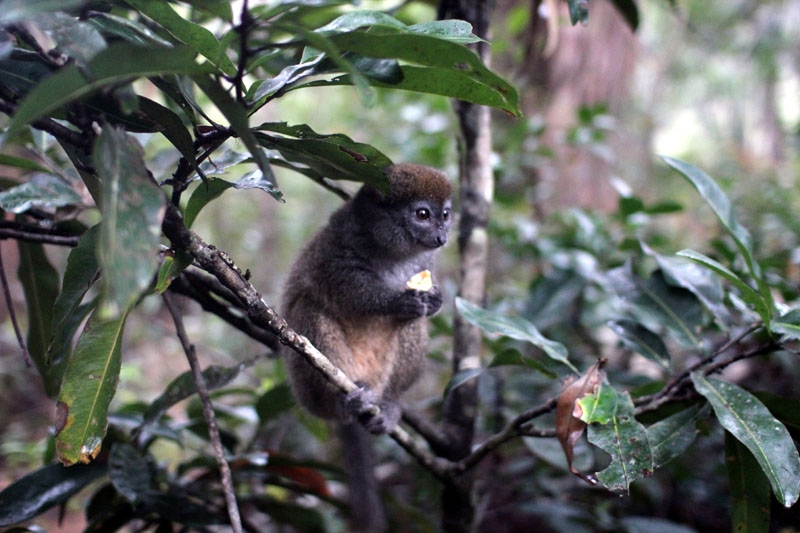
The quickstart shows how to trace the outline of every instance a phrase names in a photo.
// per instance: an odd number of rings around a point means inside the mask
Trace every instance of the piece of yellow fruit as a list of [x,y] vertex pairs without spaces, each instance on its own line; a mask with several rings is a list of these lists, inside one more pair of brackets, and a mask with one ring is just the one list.
[[428,270],[424,270],[412,276],[407,282],[408,289],[421,291],[425,292],[430,290],[433,285],[431,276],[431,272]]

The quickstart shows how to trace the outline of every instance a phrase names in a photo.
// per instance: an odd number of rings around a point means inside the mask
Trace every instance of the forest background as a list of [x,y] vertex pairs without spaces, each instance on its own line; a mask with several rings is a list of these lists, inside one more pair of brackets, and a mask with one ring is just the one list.
[[[491,9],[491,68],[518,89],[520,115],[493,109],[491,166],[494,182],[488,232],[483,313],[461,300],[458,234],[444,251],[437,274],[449,302],[434,323],[429,373],[407,398],[407,405],[438,420],[445,393],[474,385],[481,410],[475,421],[476,443],[483,442],[527,409],[543,406],[541,417],[471,467],[474,523],[494,531],[502,523],[510,532],[534,523],[551,531],[724,531],[743,523],[752,531],[792,531],[798,521],[796,494],[800,470],[770,478],[768,466],[796,461],[800,398],[796,347],[799,257],[796,177],[800,120],[800,1],[590,1],[588,23],[571,24],[569,9],[583,2],[503,2]],[[32,520],[53,527],[62,511],[64,532],[123,519],[153,526],[187,521],[177,510],[198,495],[175,490],[210,486],[214,504],[223,507],[201,407],[196,398],[174,402],[148,439],[131,438],[132,430],[188,365],[171,316],[160,297],[146,296],[126,320],[119,383],[111,400],[108,444],[120,442],[110,480],[92,473],[74,497],[39,502],[58,507]],[[281,367],[264,346],[196,305],[181,302],[183,321],[203,367],[216,364],[230,371],[212,396],[245,514],[258,524],[286,524],[307,530],[340,530],[346,522],[336,488],[342,474],[329,464],[332,434],[289,402]],[[251,124],[306,124],[319,134],[344,134],[357,143],[369,143],[394,161],[414,161],[442,168],[455,180],[460,173],[459,116],[445,96],[348,86],[319,86],[285,93],[249,118]],[[274,308],[292,257],[342,200],[326,187],[273,163],[283,203],[257,187],[227,190],[199,210],[191,230],[224,250]],[[26,366],[7,307],[3,306],[0,344],[0,439],[0,489],[54,461],[55,401],[35,366]],[[602,480],[594,487],[569,471],[596,472],[620,459],[602,454],[603,416],[613,419],[629,392],[643,429],[683,413],[679,449],[646,475]],[[8,192],[42,171],[19,162],[23,158],[51,170],[69,166],[50,141],[32,136],[3,146],[3,204],[8,229],[22,217],[65,223],[75,217],[88,227],[100,218],[86,197],[58,206],[36,198],[27,206]],[[440,480],[386,438],[378,440],[386,503],[400,530],[435,530],[440,516]],[[588,391],[600,407],[587,441],[581,441],[568,465],[554,399],[569,374],[591,372],[601,357],[614,408],[604,415],[602,387]],[[784,429],[793,450],[771,449],[788,441],[758,434],[754,446],[765,454],[754,467],[739,432],[753,427],[719,424],[725,413],[750,414],[726,383],[753,392],[742,402],[757,401]],[[454,314],[485,330],[481,367],[453,375],[450,364]],[[31,296],[13,234],[2,240],[3,269],[22,331],[30,329]],[[174,173],[182,154],[158,133],[132,133],[143,148],[148,170],[160,182]],[[231,20],[238,20],[242,2],[176,2],[177,12],[220,36],[232,34],[220,4],[230,5]],[[245,141],[232,138],[210,162],[230,184],[253,174],[252,160],[235,159]],[[436,20],[436,6],[414,1],[391,13],[408,25]],[[47,259],[63,277],[71,247],[46,245]],[[330,1],[330,10],[316,14],[318,27],[349,9]],[[113,477],[138,465],[153,474],[143,481]],[[135,92],[157,100],[164,89],[140,83]],[[177,499],[159,507],[145,495],[170,493]],[[222,513],[209,511],[192,518],[214,524]],[[721,390],[728,403],[718,407],[709,390]],[[388,9],[395,5],[365,2],[358,9]],[[214,110],[208,115],[224,124],[232,115]],[[358,183],[336,181],[343,190],[353,192]],[[275,469],[257,468],[266,459]]]

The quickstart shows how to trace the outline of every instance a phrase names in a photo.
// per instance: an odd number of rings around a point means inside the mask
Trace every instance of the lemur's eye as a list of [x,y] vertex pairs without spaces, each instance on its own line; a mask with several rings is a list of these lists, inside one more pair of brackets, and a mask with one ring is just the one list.
[[430,211],[426,208],[418,208],[415,213],[418,220],[420,220],[424,221],[429,219],[430,217]]
[[450,210],[448,209],[444,209],[442,212],[442,216],[443,220],[447,221],[450,217]]

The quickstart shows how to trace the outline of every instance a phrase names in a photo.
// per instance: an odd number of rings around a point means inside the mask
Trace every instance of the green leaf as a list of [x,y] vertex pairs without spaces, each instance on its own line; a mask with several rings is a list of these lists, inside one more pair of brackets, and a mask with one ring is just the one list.
[[64,106],[87,97],[103,87],[129,82],[141,77],[154,76],[173,73],[184,74],[194,74],[207,71],[207,67],[195,64],[194,51],[188,48],[168,48],[157,46],[142,47],[122,42],[113,44],[93,58],[85,68],[71,65],[61,69],[38,84],[23,100],[10,122],[7,137],[11,138],[20,132],[24,126]]
[[225,48],[219,42],[211,31],[182,17],[172,8],[168,2],[160,0],[126,0],[126,2],[164,27],[170,34],[183,43],[187,45],[203,56],[229,76],[235,76],[236,68],[231,61],[225,54]]
[[521,317],[517,316],[508,317],[479,307],[462,298],[456,298],[456,306],[459,312],[467,321],[489,334],[496,334],[528,342],[542,349],[550,358],[566,365],[575,373],[579,373],[575,367],[569,362],[567,349],[561,343],[545,338],[532,323]]
[[620,338],[622,342],[627,348],[632,350],[650,360],[656,362],[665,368],[669,368],[671,363],[670,355],[664,342],[661,337],[639,323],[629,320],[619,320],[609,322],[609,326]]
[[7,26],[17,22],[35,18],[40,14],[52,11],[61,11],[81,7],[85,4],[85,0],[4,0],[0,5],[0,25]]
[[157,184],[153,180],[144,162],[142,149],[134,139],[115,127],[106,126],[95,144],[94,164],[101,181],[102,193],[102,220],[100,224],[100,244],[98,254],[105,285],[109,291],[105,304],[116,308],[114,312],[124,312],[134,305],[150,285],[157,270],[162,220],[165,210],[165,198]]
[[18,157],[6,154],[0,154],[0,165],[6,166],[44,173],[49,173],[50,170],[36,162],[34,159]]
[[243,105],[233,100],[224,88],[215,80],[206,76],[197,76],[194,81],[228,120],[232,129],[238,136],[247,148],[264,177],[272,182],[272,186],[268,192],[277,200],[281,200],[282,194],[276,187],[269,161],[249,126],[249,120],[247,112]]
[[172,46],[171,42],[162,38],[139,21],[121,17],[110,13],[106,13],[94,11],[89,22],[99,29],[104,34],[119,37],[126,41],[140,46],[157,45],[168,47]]
[[611,462],[606,469],[597,473],[597,479],[610,490],[627,492],[634,481],[652,475],[654,467],[653,454],[645,427],[635,419],[633,409],[633,403],[629,394],[616,392],[612,387],[605,386],[600,389],[607,389],[616,395],[616,412],[607,424],[589,424],[589,442],[602,449],[611,456]]
[[255,406],[257,413],[262,424],[286,412],[296,404],[294,397],[288,384],[282,383],[271,388],[263,393],[258,399]]
[[54,506],[63,504],[73,495],[106,473],[106,466],[102,464],[80,465],[70,468],[57,464],[51,464],[29,473],[6,487],[0,492],[0,527],[5,527],[25,522],[41,514]]
[[646,323],[663,327],[678,341],[685,345],[696,349],[702,347],[703,340],[697,332],[703,324],[703,310],[698,299],[692,292],[680,287],[675,287],[667,283],[661,270],[655,272],[645,281],[633,272],[632,265],[628,265],[609,271],[606,278],[611,287],[630,308],[634,318]]
[[735,273],[720,263],[711,258],[693,250],[685,249],[680,251],[677,255],[687,258],[709,269],[722,277],[734,285],[738,290],[740,295],[745,302],[749,304],[769,328],[772,316],[771,305],[771,300],[765,301],[762,294],[751,287],[746,283]]
[[683,287],[692,292],[709,312],[713,314],[718,325],[724,330],[728,330],[728,323],[732,320],[724,301],[725,296],[720,279],[707,269],[693,261],[680,257],[668,257],[657,253],[645,245],[641,248],[649,255],[655,258],[667,281],[672,285]]
[[93,25],[62,12],[45,13],[37,17],[36,24],[38,30],[46,33],[57,49],[79,65],[85,65],[94,56],[106,47],[106,41],[97,29]]
[[652,448],[654,468],[659,468],[684,452],[694,441],[697,434],[696,423],[700,417],[702,410],[695,406],[689,408],[674,414],[658,422],[647,428],[648,439]]
[[59,280],[58,274],[49,261],[41,244],[18,241],[19,253],[18,277],[23,286],[28,312],[28,333],[26,341],[28,351],[42,378],[48,395],[53,395],[57,389],[57,384],[50,382],[47,378],[47,371],[46,354],[49,343],[53,320],[53,302],[58,294]]
[[729,432],[725,432],[725,456],[730,488],[732,531],[750,533],[768,533],[770,524],[770,486],[769,481],[762,471],[759,464],[747,448]]
[[56,388],[60,385],[65,367],[72,353],[72,341],[81,323],[94,306],[81,304],[83,299],[98,277],[99,269],[96,253],[100,229],[96,224],[82,235],[77,246],[70,252],[64,274],[61,291],[53,303],[53,320],[52,331],[46,355],[46,360],[48,371],[48,380],[55,384]]
[[[142,425],[151,424],[161,417],[169,408],[178,402],[196,393],[196,387],[192,371],[186,371],[177,377],[165,388],[164,392],[149,405],[144,414]],[[214,390],[220,388],[228,384],[250,365],[245,362],[231,367],[212,365],[202,371],[208,390]]]
[[472,33],[472,25],[462,20],[441,20],[417,24],[409,26],[382,11],[358,10],[340,16],[324,26],[314,31],[320,33],[330,35],[337,33],[344,33],[368,26],[387,26],[408,33],[427,35],[441,39],[464,44],[478,42],[482,40]]
[[771,331],[784,335],[791,339],[800,339],[800,309],[793,309],[784,314],[775,322],[771,323]]
[[628,491],[631,483],[639,479],[652,475],[654,468],[654,459],[646,428],[634,418],[634,406],[628,393],[618,393],[611,387],[602,387],[613,391],[616,396],[616,412],[608,424],[590,424],[588,432],[589,441],[602,449],[611,456],[611,462],[608,467],[597,474],[598,480],[612,491]]
[[[359,30],[330,36],[330,39],[339,50],[373,58],[396,59],[409,63],[403,67],[404,79],[400,84],[383,84],[373,80],[372,86],[395,88],[449,96],[474,103],[496,107],[516,116],[520,115],[517,92],[513,86],[485,66],[474,52],[460,44],[428,35],[402,32],[393,27],[381,26],[365,30]],[[334,83],[347,83],[352,80],[341,78]]]
[[467,368],[469,369],[460,370],[454,374],[448,383],[443,393],[444,398],[448,397],[451,391],[463,385],[471,380],[479,377],[483,373],[484,369],[482,368]]
[[[372,146],[354,141],[344,134],[320,134],[305,125],[289,126],[285,123],[262,123],[257,129],[256,137],[263,146],[278,151],[286,160],[305,165],[326,178],[335,180],[342,179],[370,184],[384,191],[388,183],[382,169],[392,164],[390,159]],[[262,133],[266,131],[274,132],[295,138]]]
[[748,448],[768,478],[774,494],[780,503],[787,507],[793,506],[800,495],[800,456],[786,427],[770,413],[757,398],[742,388],[730,383],[695,372],[691,375],[697,392],[704,396],[712,406],[721,425]]
[[142,496],[151,491],[151,482],[150,467],[146,458],[131,445],[123,442],[115,442],[110,450],[108,469],[111,482],[117,491],[132,503],[138,502]]
[[34,208],[54,212],[58,208],[67,206],[80,205],[82,200],[79,194],[66,182],[60,177],[46,173],[36,173],[27,178],[26,182],[6,190],[0,193],[0,209],[12,213],[22,213]]
[[577,400],[578,405],[581,407],[581,414],[580,419],[588,424],[608,424],[613,421],[617,411],[617,404],[618,400],[616,390],[607,383],[601,382],[597,391],[595,394],[589,394]]
[[96,310],[89,319],[77,344],[74,354],[67,365],[56,408],[56,448],[59,459],[64,465],[71,465],[79,462],[88,463],[98,455],[107,427],[108,407],[115,393],[120,371],[122,337],[126,315],[112,320],[104,320]]
[[507,348],[495,354],[487,367],[490,368],[507,365],[521,365],[535,369],[551,379],[555,379],[559,376],[547,367],[541,362],[533,358],[523,355],[517,348]]
[[200,185],[195,189],[190,198],[185,209],[184,217],[184,221],[187,228],[191,228],[199,212],[209,203],[220,196],[227,190],[233,186],[231,182],[216,178],[209,178],[206,183]]
[[757,284],[763,300],[768,303],[768,307],[771,312],[774,306],[770,290],[762,276],[760,268],[753,255],[751,235],[747,229],[739,223],[735,215],[731,202],[719,186],[704,172],[691,164],[670,157],[662,156],[663,160],[687,179],[698,191],[732,237],[744,259],[750,274]]

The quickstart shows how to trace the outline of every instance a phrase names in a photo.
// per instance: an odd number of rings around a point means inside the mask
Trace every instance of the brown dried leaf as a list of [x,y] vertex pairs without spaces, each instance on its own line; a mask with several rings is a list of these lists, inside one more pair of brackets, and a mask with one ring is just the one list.
[[602,368],[605,364],[606,359],[600,359],[580,377],[571,377],[566,380],[558,398],[556,410],[556,434],[564,451],[570,471],[592,485],[598,482],[592,475],[582,474],[573,465],[574,448],[587,426],[580,418],[582,411],[577,401],[587,396],[596,393],[601,383],[606,381],[606,376]]

